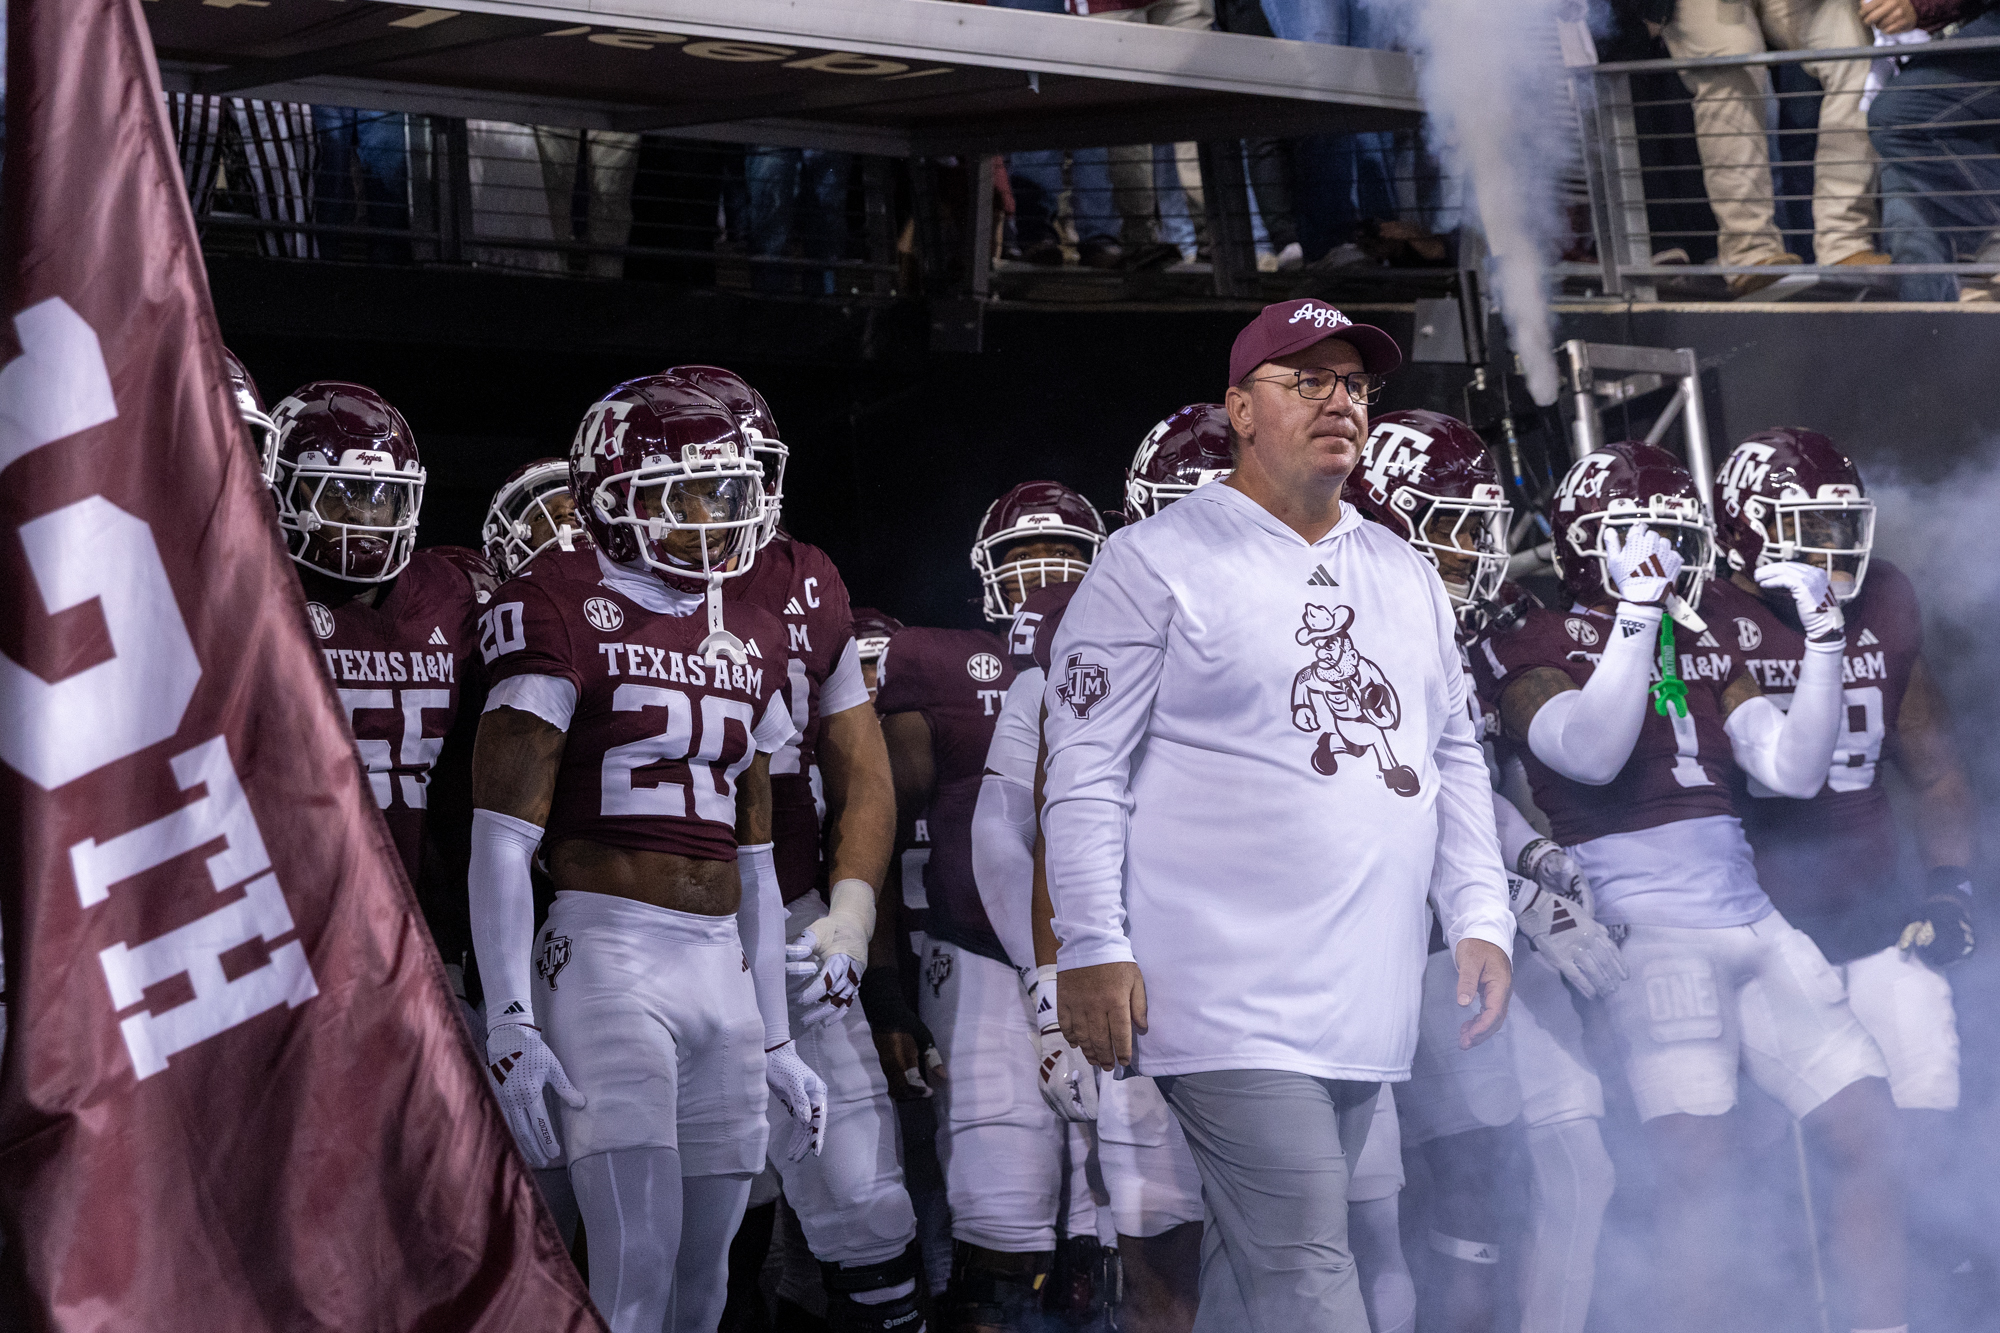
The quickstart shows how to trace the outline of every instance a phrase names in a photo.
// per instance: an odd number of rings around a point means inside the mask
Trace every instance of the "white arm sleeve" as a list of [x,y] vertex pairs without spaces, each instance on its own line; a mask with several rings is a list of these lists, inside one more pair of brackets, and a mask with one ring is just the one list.
[[1517,867],[1521,851],[1530,843],[1542,837],[1513,803],[1499,792],[1494,792],[1492,799],[1500,845],[1502,864],[1510,873]]
[[757,751],[776,755],[798,732],[792,720],[789,703],[785,690],[779,689],[773,695],[763,715],[752,731],[752,738]]
[[871,702],[861,668],[857,643],[851,636],[838,657],[830,674],[822,686],[817,704],[819,717],[825,718]]
[[1033,853],[1036,825],[1032,788],[996,773],[984,775],[972,823],[972,858],[978,894],[992,928],[1015,968],[1031,973],[1036,969],[1031,918]]
[[1448,947],[1454,950],[1461,939],[1476,938],[1492,943],[1511,957],[1515,928],[1495,825],[1491,779],[1469,706],[1467,673],[1462,668],[1455,638],[1455,622],[1442,586],[1433,576],[1441,666],[1447,694],[1443,707],[1444,724],[1433,755],[1441,779],[1436,807],[1438,831],[1430,894]]
[[1839,739],[1844,701],[1842,678],[1843,639],[1822,645],[1807,639],[1798,683],[1788,710],[1781,710],[1769,696],[1750,698],[1731,712],[1724,725],[1737,766],[1779,795],[1799,799],[1811,799],[1826,781],[1835,745]]
[[1662,609],[1620,602],[1607,633],[1604,651],[1591,677],[1581,690],[1563,692],[1545,702],[1529,724],[1528,741],[1535,756],[1561,775],[1587,785],[1601,786],[1612,782],[1627,762],[1644,721]]
[[1065,970],[1132,959],[1123,900],[1124,849],[1131,802],[1129,783],[1133,753],[1147,732],[1160,679],[1174,606],[1171,590],[1136,551],[1127,533],[1115,533],[1091,567],[1069,607],[1052,646],[1052,660],[1063,661],[1071,654],[1100,671],[1105,693],[1089,703],[1082,717],[1061,699],[1062,677],[1051,680],[1045,694],[1047,759],[1042,820],[1056,935],[1062,940],[1058,964]]
[[750,965],[759,1012],[765,1027],[764,1045],[767,1050],[790,1039],[785,978],[785,935],[787,915],[775,867],[772,843],[738,847],[738,861],[741,889],[737,921],[744,954]]
[[544,829],[524,820],[481,808],[473,811],[468,889],[471,932],[484,993],[488,1028],[503,1022],[534,1024],[530,978],[534,931],[534,909],[529,866]]
[[1032,788],[1040,747],[1040,719],[1046,674],[1037,667],[1018,673],[1003,699],[985,761],[985,770],[1005,776]]
[[489,691],[482,713],[501,707],[509,707],[541,718],[562,731],[567,732],[577,701],[576,685],[561,677],[542,675],[516,675],[502,680]]

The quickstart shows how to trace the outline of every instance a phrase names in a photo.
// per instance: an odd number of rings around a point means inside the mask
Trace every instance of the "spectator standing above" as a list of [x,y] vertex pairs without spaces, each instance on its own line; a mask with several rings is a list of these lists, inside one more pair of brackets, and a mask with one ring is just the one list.
[[[1767,86],[1760,71],[1747,65],[1684,70],[1681,77],[1694,99],[1694,116],[1708,199],[1718,224],[1719,261],[1726,266],[1798,264],[1801,258],[1786,252],[1774,219],[1774,195],[1764,114]],[[1873,249],[1874,209],[1868,198],[1875,166],[1862,103],[1867,61],[1806,61],[1803,68],[1822,85],[1813,179],[1813,240],[1817,263],[1870,266],[1891,261]],[[1853,0],[1678,0],[1661,34],[1672,56],[1683,59],[1759,54],[1768,50],[1812,50],[1867,46],[1871,39]],[[1768,286],[1777,277],[1741,273],[1728,279],[1732,291],[1741,296]]]
[[[1883,241],[1898,264],[1933,264],[1975,260],[2000,228],[2000,50],[1912,55],[1867,109],[1872,145],[1880,157]],[[1961,38],[2000,36],[2000,9],[1989,0],[1865,0],[1860,16],[1889,38],[1920,29]],[[1990,277],[1963,282],[1951,274],[1913,275],[1900,280],[1900,293],[1905,300],[1994,300],[1997,289]]]
[[[1124,266],[1132,268],[1162,267],[1180,260],[1179,249],[1162,241],[1155,228],[1156,204],[1152,145],[1122,145],[1109,148],[1109,170],[1116,207],[1123,220]],[[1072,15],[1207,31],[1215,25],[1215,0],[1067,0]],[[1195,228],[1197,249],[1207,250],[1204,193],[1193,143],[1174,145],[1175,168]]]
[[1155,1078],[1182,1126],[1201,1177],[1204,1218],[1200,1328],[1359,1333],[1368,1326],[1347,1237],[1346,1194],[1382,1082],[1407,1079],[1415,1045],[1430,895],[1459,965],[1457,998],[1470,1012],[1460,1040],[1483,1041],[1505,1017],[1513,935],[1485,762],[1474,733],[1447,594],[1435,570],[1405,542],[1339,500],[1367,432],[1365,404],[1402,357],[1392,338],[1312,299],[1268,306],[1235,340],[1227,402],[1237,469],[1107,542],[1055,634],[1046,698],[1046,856],[1059,948],[1062,1032],[1098,1067],[1125,1065]]
[[[1010,185],[1016,200],[1016,237],[1023,260],[1040,266],[1059,267],[1065,258],[1054,221],[1064,186],[1065,152],[1059,148],[1010,153],[1007,160]],[[1125,258],[1120,219],[1114,207],[1109,148],[1076,148],[1067,152],[1072,215],[1080,264],[1086,267],[1105,269],[1120,268]],[[1066,14],[1068,0],[991,0],[992,6],[1050,14]]]

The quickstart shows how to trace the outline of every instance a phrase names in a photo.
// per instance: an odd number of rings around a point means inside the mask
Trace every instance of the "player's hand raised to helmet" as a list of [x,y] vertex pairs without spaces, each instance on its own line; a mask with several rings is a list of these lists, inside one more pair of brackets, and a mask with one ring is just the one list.
[[1768,589],[1783,589],[1791,595],[1802,626],[1808,639],[1823,643],[1844,637],[1844,613],[1832,589],[1827,571],[1818,566],[1797,562],[1775,562],[1757,567],[1753,575],[1760,587]]
[[1602,531],[1602,543],[1606,568],[1613,586],[1621,600],[1639,605],[1662,605],[1683,566],[1683,559],[1668,541],[1641,522],[1632,524],[1621,540],[1618,530],[1607,524]]

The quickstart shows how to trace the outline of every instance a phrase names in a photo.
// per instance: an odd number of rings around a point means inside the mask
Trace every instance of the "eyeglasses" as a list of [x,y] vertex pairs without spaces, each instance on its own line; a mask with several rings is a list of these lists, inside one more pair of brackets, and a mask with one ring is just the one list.
[[1337,386],[1344,386],[1351,401],[1363,405],[1371,403],[1380,394],[1387,377],[1363,371],[1344,374],[1325,370],[1307,369],[1290,371],[1289,375],[1255,377],[1252,382],[1288,383],[1303,398],[1314,401],[1326,400],[1332,396]]

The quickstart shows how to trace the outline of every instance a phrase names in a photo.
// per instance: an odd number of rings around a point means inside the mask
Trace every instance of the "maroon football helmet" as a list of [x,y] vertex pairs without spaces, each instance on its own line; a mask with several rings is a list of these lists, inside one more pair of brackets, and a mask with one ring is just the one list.
[[1624,530],[1641,523],[1673,545],[1684,562],[1673,591],[1691,607],[1696,606],[1714,563],[1714,538],[1707,511],[1690,475],[1667,450],[1637,441],[1623,441],[1595,450],[1573,464],[1552,496],[1548,515],[1552,530],[1554,563],[1565,593],[1579,603],[1617,595],[1604,564],[1603,531],[1609,527]]
[[1771,562],[1798,561],[1825,568],[1836,596],[1845,602],[1859,593],[1870,558],[1875,515],[1873,501],[1866,498],[1858,468],[1827,436],[1801,427],[1780,427],[1754,433],[1736,447],[1725,460],[1716,479],[1718,539],[1732,569],[1746,573]]
[[[1036,587],[1081,579],[1108,535],[1103,517],[1082,495],[1058,482],[1038,481],[1019,484],[992,504],[982,519],[970,558],[982,584],[982,608],[987,621],[998,622],[1010,619],[1017,603]],[[1083,550],[1082,561],[1059,558],[1012,558],[1011,548],[1024,544],[1066,540]]]
[[264,404],[253,378],[238,357],[226,347],[222,350],[225,371],[236,407],[246,427],[259,464],[260,473],[267,487],[275,483],[278,431]]
[[782,441],[769,407],[760,393],[733,371],[711,366],[689,365],[673,367],[665,373],[693,384],[727,407],[735,416],[747,444],[750,456],[762,464],[767,508],[765,525],[759,537],[760,548],[774,536],[781,518],[784,478],[789,449]]
[[898,620],[874,608],[862,607],[854,609],[853,629],[859,661],[872,699],[877,693],[879,666],[893,636],[906,627]]
[[296,389],[270,413],[278,434],[274,468],[279,522],[293,560],[336,578],[356,583],[380,583],[398,576],[413,553],[426,476],[409,426],[400,413],[371,389],[347,382],[316,381]]
[[1374,420],[1356,466],[1346,480],[1343,499],[1405,539],[1437,567],[1462,624],[1495,599],[1507,570],[1509,508],[1497,469],[1482,438],[1464,422],[1437,412],[1415,410],[1386,413]]
[[618,385],[587,410],[573,442],[570,458],[572,492],[592,538],[603,553],[618,564],[641,563],[675,587],[698,592],[711,581],[747,572],[754,560],[765,512],[761,465],[749,455],[734,413],[711,396],[685,380],[659,374]]
[[1124,517],[1128,524],[1141,521],[1210,480],[1227,475],[1234,467],[1226,409],[1218,404],[1208,403],[1184,406],[1155,425],[1144,438],[1126,472]]
[[570,468],[567,459],[541,458],[519,467],[507,477],[492,499],[481,531],[486,557],[502,578],[512,577],[548,546],[559,545],[564,551],[591,544],[570,490]]

